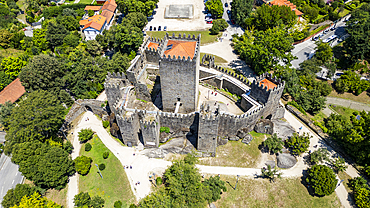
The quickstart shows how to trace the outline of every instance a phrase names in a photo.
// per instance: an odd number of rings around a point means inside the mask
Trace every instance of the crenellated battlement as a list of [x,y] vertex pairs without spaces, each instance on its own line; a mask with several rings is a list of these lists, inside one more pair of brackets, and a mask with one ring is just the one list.
[[144,121],[140,120],[140,124],[144,126],[146,128],[156,128],[157,126],[157,122],[155,121]]
[[126,79],[126,76],[122,71],[121,75],[119,72],[115,73],[115,72],[112,73],[108,72],[106,76],[106,80],[107,78],[108,80],[112,78],[122,79]]
[[194,35],[191,36],[190,33],[187,37],[185,33],[182,36],[180,32],[177,37],[174,32],[172,35],[173,36],[169,36],[168,32],[167,34],[166,32],[165,39],[174,39],[187,40],[200,41],[201,37],[200,33],[197,37]]
[[196,62],[196,60],[191,59],[189,55],[187,58],[185,56],[181,57],[181,56],[176,57],[175,54],[172,58],[169,54],[168,56],[164,55],[163,56],[161,59],[164,60],[171,62]]

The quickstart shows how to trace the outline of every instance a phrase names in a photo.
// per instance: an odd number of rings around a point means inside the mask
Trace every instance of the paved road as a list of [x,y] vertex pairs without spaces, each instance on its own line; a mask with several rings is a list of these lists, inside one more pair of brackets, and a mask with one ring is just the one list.
[[365,111],[369,112],[370,110],[370,105],[353,101],[351,100],[344,99],[332,97],[327,97],[326,105],[327,104],[339,105],[341,106],[350,108],[355,110],[362,111],[364,110]]
[[[241,26],[235,24],[235,25],[232,24],[227,13],[227,10],[230,10],[231,12],[231,7],[230,2],[232,2],[233,1],[225,0],[221,0],[224,8],[224,12],[222,18],[226,20],[228,22],[229,26],[227,29],[227,32],[231,35],[236,34],[240,35],[244,34],[244,29],[240,27]],[[228,3],[228,7],[225,7],[225,3]]]
[[[1,202],[3,198],[6,194],[9,189],[13,188],[18,184],[22,183],[23,179],[23,177],[19,171],[18,170],[18,165],[15,164],[11,162],[11,159],[3,154],[2,153],[0,160],[0,202]],[[0,203],[0,207],[1,208],[2,207]]]
[[[292,50],[292,54],[298,58],[294,60],[290,63],[294,66],[292,67],[298,68],[300,63],[308,59],[309,55],[311,51],[315,50],[316,46],[315,42],[311,39],[309,39],[302,43],[295,45],[294,49]],[[346,19],[344,18],[335,25],[336,29],[337,30],[332,31],[328,30],[330,31],[322,37],[320,38],[323,40],[327,38],[332,35],[337,35],[338,39],[343,36],[345,35],[345,22],[342,20]],[[335,39],[335,41],[331,43],[331,46],[334,46],[339,43]]]

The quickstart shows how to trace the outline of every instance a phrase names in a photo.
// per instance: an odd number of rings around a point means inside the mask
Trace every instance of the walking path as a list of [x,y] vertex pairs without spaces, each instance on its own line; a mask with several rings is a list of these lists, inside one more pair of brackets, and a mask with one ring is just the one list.
[[355,110],[362,111],[364,110],[365,111],[369,112],[370,110],[370,105],[345,99],[333,97],[327,97],[326,105],[327,104],[339,105],[341,106],[350,108]]

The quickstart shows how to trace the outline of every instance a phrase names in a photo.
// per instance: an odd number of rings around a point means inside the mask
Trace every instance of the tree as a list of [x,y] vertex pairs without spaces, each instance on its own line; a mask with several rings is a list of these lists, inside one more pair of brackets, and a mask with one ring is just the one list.
[[59,46],[63,44],[63,41],[66,35],[68,35],[68,32],[64,26],[64,25],[52,22],[49,22],[46,33],[46,38],[50,45],[53,49],[57,46]]
[[293,49],[292,42],[293,44],[293,39],[288,35],[287,31],[280,28],[275,28],[264,31],[246,31],[242,36],[233,39],[234,45],[235,50],[239,53],[242,59],[248,64],[250,64],[253,69],[257,74],[262,74],[274,70],[284,68],[280,63],[284,63],[285,66],[291,66],[290,62],[293,60],[293,56],[290,51]]
[[13,37],[13,34],[11,33],[7,30],[6,29],[2,29],[1,31],[0,29],[0,47],[4,48],[5,49],[10,47],[11,41]]
[[55,136],[64,122],[64,109],[58,100],[57,97],[46,91],[34,91],[28,95],[27,99],[23,100],[18,107],[13,108],[11,116],[12,118],[9,122],[8,131],[6,137],[7,142],[6,149],[7,154],[11,153],[15,144],[31,141],[39,141],[43,142]]
[[88,192],[84,193],[86,192],[80,192],[79,194],[75,195],[74,200],[73,198],[74,204],[75,206],[79,207],[83,207],[85,205],[89,206],[91,199],[91,198]]
[[79,141],[83,143],[89,141],[91,139],[92,139],[94,132],[90,129],[83,129],[79,132],[78,133]]
[[332,49],[328,43],[324,43],[321,41],[320,41],[315,44],[317,44],[315,56],[324,63],[330,60],[333,56],[333,54]]
[[92,10],[88,10],[88,16],[90,17],[94,16],[94,11]]
[[364,188],[361,188],[357,189],[354,195],[356,206],[360,208],[369,208],[370,206],[370,193],[369,189]]
[[90,170],[91,166],[92,158],[84,156],[78,156],[74,161],[76,170],[79,174],[84,175],[88,174]]
[[231,14],[232,14],[232,18],[236,21],[236,23],[242,26],[244,25],[244,23],[245,19],[249,16],[253,6],[254,1],[252,0],[233,0]]
[[49,42],[47,41],[46,36],[47,29],[36,29],[33,31],[33,35],[32,40],[33,46],[38,47],[36,48],[40,51],[45,51],[47,50],[49,46]]
[[22,68],[27,64],[27,60],[26,57],[16,57],[10,56],[8,57],[3,59],[1,63],[1,68],[6,72],[4,73],[14,78],[17,77]]
[[265,147],[267,147],[269,149],[270,153],[277,153],[281,152],[281,151],[283,147],[283,142],[280,137],[279,139],[276,134],[276,133],[266,139],[263,143]]
[[131,24],[141,29],[143,29],[148,22],[147,18],[143,13],[139,12],[135,12],[127,14],[126,19],[130,21]]
[[245,20],[245,25],[250,28],[255,28],[259,30],[263,30],[272,29],[272,28],[277,26],[281,26],[289,28],[295,24],[297,17],[294,11],[291,10],[290,7],[286,6],[280,6],[276,5],[270,6],[266,4],[263,4],[262,6],[258,8],[255,12],[250,15],[250,17]]
[[206,7],[211,14],[216,18],[222,18],[222,16],[224,12],[223,4],[221,0],[208,0],[205,4]]
[[44,54],[40,54],[42,55],[34,56],[33,58],[22,70],[19,75],[19,77],[25,87],[28,91],[45,90],[54,93],[59,93],[61,87],[64,83],[62,78],[64,74],[64,70],[62,66],[56,58]]
[[16,106],[13,104],[9,101],[8,101],[3,104],[0,104],[0,124],[5,128],[3,129],[7,130],[11,119],[11,115],[12,109]]
[[35,187],[32,187],[28,184],[17,184],[15,188],[9,189],[4,197],[2,203],[1,201],[1,205],[5,208],[10,208],[16,205],[20,205],[19,204],[24,196],[30,197],[33,193],[37,192]]
[[62,18],[61,18],[59,23],[63,25],[68,31],[74,31],[79,29],[80,25],[79,26],[79,21],[74,17],[70,16],[66,16]]
[[88,152],[92,149],[92,145],[90,143],[86,143],[85,146],[85,151]]
[[65,140],[67,141],[63,143],[62,148],[69,154],[71,154],[73,149],[74,149],[72,144],[69,140]]
[[95,57],[96,56],[100,55],[102,51],[102,48],[99,43],[95,40],[89,40],[91,41],[87,41],[86,45],[86,49],[91,55]]
[[100,208],[104,207],[105,200],[99,196],[94,196],[91,201],[90,203],[90,207],[95,208]]
[[334,84],[337,91],[341,93],[345,92],[347,91],[352,92],[356,95],[358,95],[362,93],[364,91],[370,88],[370,84],[369,82],[365,80],[361,80],[360,76],[354,72],[352,71],[345,71],[343,75],[340,78],[336,80]]
[[303,135],[298,135],[300,134],[293,133],[293,136],[289,138],[286,142],[286,146],[290,148],[292,148],[292,152],[297,155],[299,155],[307,151],[309,147],[310,143],[310,138],[309,134],[304,133]]
[[262,177],[267,178],[274,183],[276,178],[281,178],[281,174],[283,174],[277,170],[276,165],[274,169],[273,170],[269,164],[267,168],[267,170],[265,167],[261,169]]
[[115,46],[123,53],[129,53],[132,51],[137,51],[137,50],[141,45],[143,41],[143,34],[140,28],[128,24],[126,25],[120,24],[116,26],[115,33],[114,38],[115,36]]
[[310,5],[306,5],[302,8],[302,12],[303,12],[305,17],[309,19],[310,21],[311,22],[316,19],[319,13],[319,12],[316,8],[312,7],[308,6]]
[[370,34],[364,31],[369,31],[370,25],[370,4],[364,4],[359,8],[351,12],[351,18],[347,24],[346,29],[349,35],[349,36],[344,43],[344,47],[347,53],[352,60],[355,61],[359,59],[366,59],[370,58]]
[[316,150],[310,154],[310,162],[313,164],[318,164],[322,162],[330,160],[329,159],[329,153],[327,149],[323,148],[320,148]]
[[213,20],[213,24],[211,29],[210,30],[211,34],[218,34],[220,30],[221,31],[225,30],[228,26],[228,24],[225,19],[215,19],[217,20]]
[[224,181],[220,180],[220,177],[215,177],[211,176],[211,177],[205,180],[203,184],[209,188],[212,194],[209,198],[208,201],[208,203],[215,202],[219,199],[221,199],[221,194],[219,193],[226,192],[227,190]]
[[122,202],[118,200],[119,201],[115,201],[114,206],[114,208],[122,208]]
[[332,162],[332,164],[336,172],[338,173],[342,171],[344,171],[349,167],[345,164],[345,160],[343,158],[339,157],[335,159]]
[[59,205],[52,201],[47,199],[46,197],[42,197],[39,193],[36,192],[30,196],[24,196],[19,204],[19,205],[20,206],[16,205],[11,208],[20,208],[35,207],[39,208],[43,207],[52,208],[61,208],[63,207]]
[[34,141],[30,142],[26,142],[14,145],[12,157],[13,162],[19,165],[19,171],[29,180],[33,181],[35,185],[45,189],[54,188],[59,190],[65,187],[68,182],[69,177],[75,172],[74,165],[72,160],[68,153],[61,148],[56,146],[50,146],[48,143],[44,144],[38,141]]
[[103,154],[103,158],[106,159],[109,157],[109,152],[104,152]]
[[306,179],[307,182],[311,184],[313,189],[314,189],[315,194],[319,195],[320,196],[329,195],[333,193],[336,187],[338,181],[332,169],[324,165],[313,165],[308,171],[308,176]]

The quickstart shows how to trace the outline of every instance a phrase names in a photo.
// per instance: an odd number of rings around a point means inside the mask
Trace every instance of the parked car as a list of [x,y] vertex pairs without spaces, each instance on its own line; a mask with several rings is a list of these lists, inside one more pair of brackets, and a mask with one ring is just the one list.
[[328,30],[330,29],[326,29],[326,31],[325,29],[323,33],[325,34],[330,31]]
[[320,34],[316,37],[320,38],[324,36],[324,34],[322,33]]
[[161,31],[161,26],[158,26],[158,31]]
[[154,26],[153,31],[156,31],[156,27],[155,28]]
[[318,36],[314,36],[312,39],[314,41],[316,41],[320,38]]
[[231,23],[234,24],[235,24],[235,22],[232,18],[231,20]]
[[209,17],[206,17],[205,21],[213,21],[213,19]]
[[149,28],[149,31],[152,31],[153,29],[151,25]]
[[213,22],[213,20],[209,20],[211,21],[206,21],[207,24],[212,24]]
[[211,13],[207,13],[206,15],[206,19],[207,17],[211,18],[212,16],[212,14]]
[[316,50],[312,50],[309,55],[308,59],[311,59],[315,54]]
[[227,10],[227,14],[231,14],[231,11],[229,10]]
[[164,27],[163,31],[167,31],[167,26],[164,26]]
[[331,27],[330,30],[332,31],[336,29],[335,27]]
[[225,6],[226,7],[228,7],[228,3],[226,1]]

